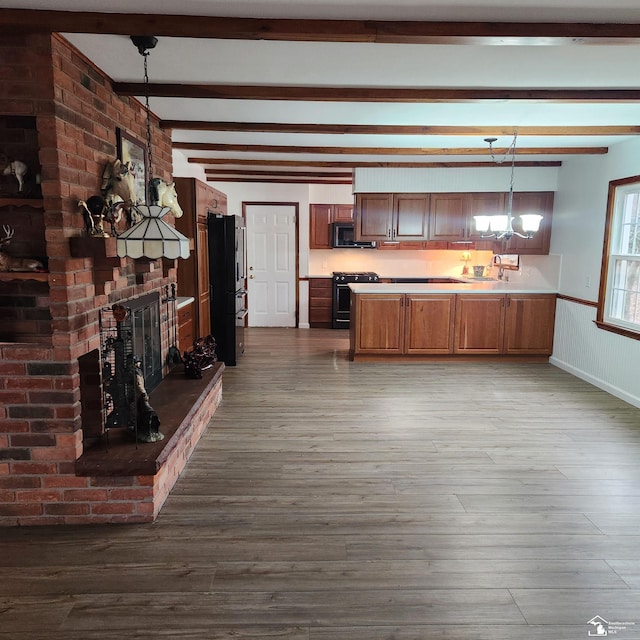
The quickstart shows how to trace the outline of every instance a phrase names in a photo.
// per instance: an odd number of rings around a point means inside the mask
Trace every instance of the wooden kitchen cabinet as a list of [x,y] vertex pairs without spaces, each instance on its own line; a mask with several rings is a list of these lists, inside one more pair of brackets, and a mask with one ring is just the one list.
[[429,208],[430,195],[425,193],[397,194],[361,194],[356,194],[356,203],[354,215],[356,239],[381,243],[422,242],[428,240]]
[[509,294],[503,295],[461,294],[457,296],[454,353],[479,354],[534,355],[552,355],[553,341],[556,298],[555,294]]
[[193,303],[184,306],[177,310],[178,334],[178,347],[180,352],[183,353],[191,349],[196,338],[194,330],[194,310]]
[[182,234],[194,241],[189,258],[178,260],[177,283],[179,296],[190,296],[195,298],[195,306],[193,312],[193,328],[196,338],[211,334],[209,265],[207,216],[209,212],[227,213],[227,199],[225,194],[194,178],[176,178],[175,183],[178,200],[184,212],[182,217],[176,218],[175,226]]
[[[500,214],[505,211],[505,193],[478,192],[476,193],[437,193],[431,195],[431,201],[429,227],[429,236],[432,241],[446,241],[448,249],[465,248],[473,248],[481,250],[492,250],[494,246],[494,240],[482,238],[475,228],[474,215],[491,215]],[[464,247],[455,246],[461,244],[468,245]]]
[[353,205],[317,204],[310,204],[309,209],[310,216],[309,223],[309,249],[329,249],[333,248],[332,230],[331,225],[334,222],[353,222]]
[[331,328],[332,324],[332,293],[333,289],[332,278],[313,278],[309,280],[309,323],[312,328],[320,327],[325,328]]
[[551,355],[553,348],[556,296],[552,294],[527,295],[521,294],[507,294],[505,318],[504,353],[509,354],[534,354]]
[[457,356],[549,356],[552,352],[556,298],[555,294],[454,294],[441,294],[433,293],[417,294],[399,293],[395,294],[357,294],[352,297],[352,313],[350,358],[362,355],[402,355],[411,356],[450,355],[453,359]]
[[455,312],[456,294],[406,294],[405,344],[403,352],[409,354],[449,354],[453,352],[453,331]]
[[475,229],[474,215],[486,215],[505,214],[508,206],[508,192],[458,192],[454,193],[356,193],[355,220],[355,233],[358,240],[377,241],[379,249],[466,249],[491,250],[497,253],[508,253],[545,255],[549,253],[552,215],[553,211],[553,192],[515,192],[513,198],[514,230],[521,231],[519,216],[524,213],[538,213],[544,216],[540,229],[532,239],[523,239],[515,236],[508,242],[483,237]]
[[364,354],[403,354],[404,339],[405,294],[378,294],[352,295],[352,301],[351,316],[353,320],[350,324],[351,343],[354,347],[355,353]]
[[488,294],[462,294],[457,297],[455,325],[454,354],[501,354],[503,349],[505,296]]
[[550,245],[554,192],[514,192],[513,197],[513,226],[515,231],[522,232],[519,216],[527,213],[539,214],[543,216],[540,228],[531,239],[525,239],[514,236],[505,244],[502,253],[511,253],[525,255],[545,255],[549,253]]
[[355,354],[451,354],[453,345],[453,325],[456,294],[368,294],[353,296],[355,309],[350,329],[352,333]]

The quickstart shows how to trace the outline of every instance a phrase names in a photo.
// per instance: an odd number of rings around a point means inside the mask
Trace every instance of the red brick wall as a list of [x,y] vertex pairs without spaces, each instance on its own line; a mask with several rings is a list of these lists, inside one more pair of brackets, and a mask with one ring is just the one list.
[[[108,79],[58,36],[16,34],[0,39],[0,116],[35,117],[42,181],[43,210],[40,228],[34,234],[35,242],[45,247],[49,273],[47,283],[37,283],[37,295],[51,314],[24,343],[19,333],[3,324],[0,346],[0,524],[47,524],[96,519],[100,510],[107,521],[123,514],[109,503],[109,495],[125,489],[113,487],[114,481],[75,477],[75,461],[82,451],[82,419],[78,357],[99,347],[98,309],[106,305],[163,288],[177,279],[174,261],[135,261],[110,256],[104,247],[114,240],[84,239],[84,224],[77,202],[99,193],[104,165],[116,156],[116,127],[120,127],[141,141],[146,140],[144,108],[134,98],[115,96]],[[171,179],[171,134],[159,129],[154,118],[152,136],[155,177]],[[2,282],[0,293],[10,296],[29,286]],[[132,45],[132,60],[142,68],[142,59]],[[166,354],[166,326],[160,329]],[[88,506],[95,501],[105,503],[102,507]],[[141,518],[132,507],[132,519]],[[163,305],[163,322],[167,322],[166,309]],[[17,145],[12,152],[21,153]]]

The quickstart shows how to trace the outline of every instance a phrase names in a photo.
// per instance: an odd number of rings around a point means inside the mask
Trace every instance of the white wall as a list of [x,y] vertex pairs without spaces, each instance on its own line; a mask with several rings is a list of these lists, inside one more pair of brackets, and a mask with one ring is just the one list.
[[[509,163],[505,166],[482,168],[414,168],[402,169],[364,168],[355,170],[354,192],[370,193],[453,192],[505,192],[509,190],[511,170]],[[514,191],[556,191],[558,183],[559,167],[516,167],[514,174]]]
[[[593,302],[597,301],[603,246],[603,240],[609,180],[640,174],[640,141],[627,141],[611,147],[605,156],[574,158],[564,161],[559,174],[559,188],[555,196],[551,251],[562,255],[559,293]],[[595,325],[596,308],[561,300],[557,305],[556,336],[552,363],[608,391],[640,408],[640,378],[637,374],[640,358],[640,341],[627,338],[598,329]]]

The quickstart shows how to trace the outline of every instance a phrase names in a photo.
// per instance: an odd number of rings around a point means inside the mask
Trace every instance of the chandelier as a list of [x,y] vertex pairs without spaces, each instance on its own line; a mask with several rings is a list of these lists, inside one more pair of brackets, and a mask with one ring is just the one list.
[[474,216],[476,228],[483,238],[492,237],[501,240],[508,240],[515,235],[520,238],[531,239],[538,230],[543,216],[538,214],[524,214],[520,216],[522,233],[513,230],[513,195],[517,131],[514,131],[513,140],[505,152],[504,156],[500,159],[496,158],[493,148],[493,144],[498,138],[485,138],[484,141],[489,144],[489,150],[493,161],[497,164],[502,164],[511,153],[511,171],[507,210],[507,215],[484,215]]
[[[162,257],[173,259],[180,257],[186,259],[190,254],[189,239],[163,220],[163,216],[171,212],[171,208],[166,206],[160,206],[156,201],[151,204],[138,204],[132,205],[142,219],[129,229],[117,237],[117,253],[119,257],[143,258],[156,259]],[[131,36],[132,41],[144,59],[145,106],[146,116],[146,137],[148,160],[147,184],[151,185],[153,180],[152,152],[151,139],[151,124],[148,87],[149,80],[147,63],[150,49],[156,48],[157,38],[150,36]]]

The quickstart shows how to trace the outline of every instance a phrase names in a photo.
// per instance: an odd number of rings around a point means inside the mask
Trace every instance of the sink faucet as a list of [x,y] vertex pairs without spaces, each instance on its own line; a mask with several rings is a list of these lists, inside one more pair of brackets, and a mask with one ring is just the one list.
[[494,255],[494,262],[497,261],[499,266],[498,271],[498,280],[502,280],[504,276],[504,269],[502,263],[502,259],[500,255]]

